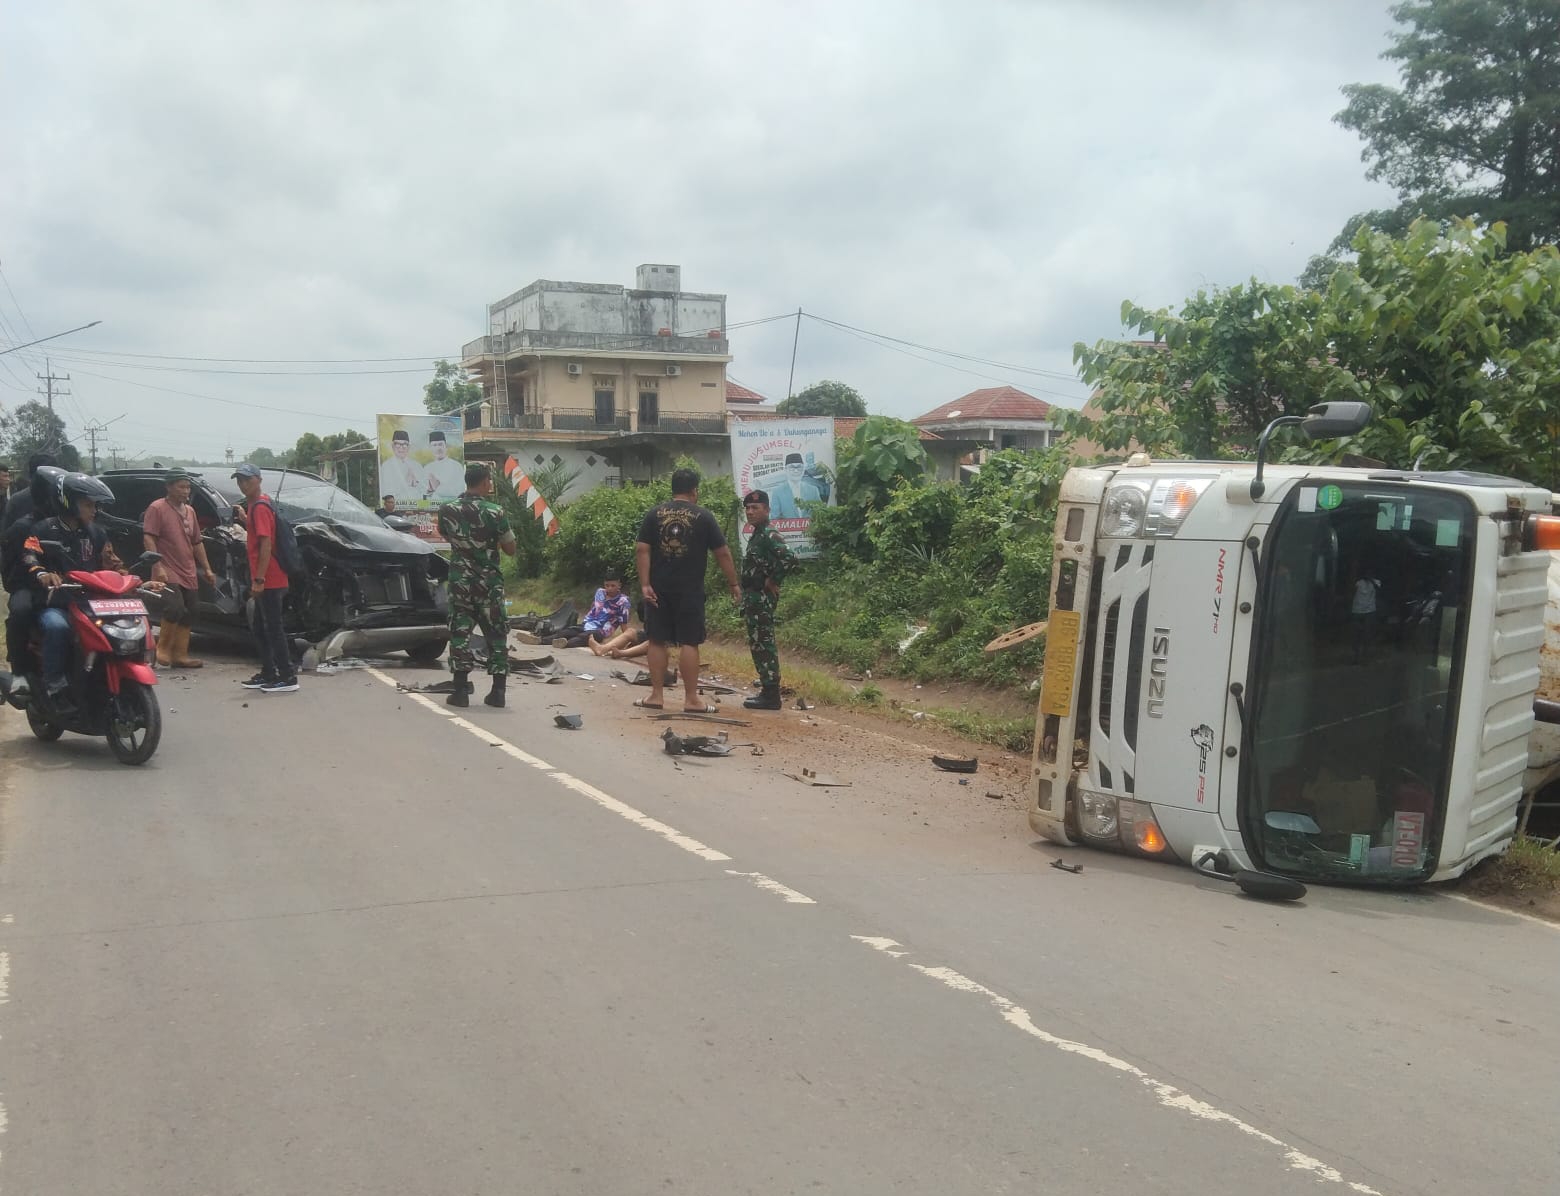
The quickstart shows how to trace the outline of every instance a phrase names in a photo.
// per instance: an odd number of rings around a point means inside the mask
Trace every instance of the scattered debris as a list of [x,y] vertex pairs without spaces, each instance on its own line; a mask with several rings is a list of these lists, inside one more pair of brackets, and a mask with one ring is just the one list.
[[315,667],[314,672],[322,675],[339,672],[368,668],[370,662],[354,657],[339,657],[333,660],[319,662]]
[[403,692],[426,694],[452,694],[455,690],[455,683],[452,678],[435,683],[422,684],[397,681],[397,688]]
[[582,729],[583,719],[580,714],[566,714],[554,715],[554,721],[557,726],[564,729],[577,730]]
[[584,681],[593,681],[596,679],[593,674],[585,673],[579,673],[581,674],[576,674],[577,678]]
[[992,791],[988,791],[985,796],[988,798],[998,800],[1005,800],[1006,795],[1000,792]]
[[852,782],[840,780],[832,776],[818,773],[814,770],[803,767],[799,773],[785,773],[789,777],[811,787],[850,787]]
[[903,653],[928,630],[927,625],[907,625],[907,635],[898,644],[898,652]]
[[962,778],[957,782],[961,786],[966,786],[970,783],[967,778]]
[[1060,857],[1052,861],[1050,866],[1059,870],[1075,874],[1080,874],[1083,870],[1083,865],[1079,864],[1069,864],[1065,862]]
[[978,769],[978,759],[974,757],[949,757],[933,755],[932,760],[935,767],[944,771],[960,773],[975,773]]
[[563,671],[553,654],[537,657],[520,657],[510,652],[507,657],[511,674],[532,678],[546,679],[556,675],[561,675]]
[[[651,687],[651,674],[646,670],[640,669],[632,679],[623,670],[613,669],[610,675],[631,685],[646,687]],[[663,688],[677,685],[677,674],[675,669],[667,669],[664,674],[663,681]]]
[[666,721],[678,719],[683,719],[744,727],[750,725],[749,721],[693,712],[670,711],[658,713],[653,716],[656,721]]
[[549,637],[562,628],[573,625],[577,621],[575,604],[571,601],[566,601],[556,610],[545,617],[533,611],[521,616],[511,616],[506,620],[508,628],[542,637]]
[[984,652],[991,654],[1005,650],[1029,641],[1045,633],[1049,621],[1043,620],[1038,622],[1029,624],[998,636],[984,646]]
[[731,695],[738,694],[738,690],[722,682],[706,679],[701,677],[698,682],[699,692],[710,692],[723,695]]
[[801,711],[806,711],[814,708],[814,704],[810,703],[803,697],[798,697],[795,705],[795,709]]
[[662,736],[665,751],[669,755],[691,755],[711,757],[723,757],[730,754],[731,746],[724,741],[724,732],[721,737],[698,736],[679,737],[671,729],[667,729]]

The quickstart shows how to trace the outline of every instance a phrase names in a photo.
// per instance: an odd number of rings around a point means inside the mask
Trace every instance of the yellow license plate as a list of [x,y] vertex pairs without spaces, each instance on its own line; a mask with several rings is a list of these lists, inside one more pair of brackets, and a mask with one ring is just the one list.
[[1074,611],[1053,611],[1049,618],[1041,698],[1041,712],[1045,715],[1065,716],[1071,712],[1074,693],[1074,676],[1080,639],[1081,613]]

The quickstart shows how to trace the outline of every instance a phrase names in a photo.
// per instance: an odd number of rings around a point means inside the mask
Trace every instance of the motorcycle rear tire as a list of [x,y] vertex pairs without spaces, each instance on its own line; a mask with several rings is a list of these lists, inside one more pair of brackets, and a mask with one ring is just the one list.
[[[106,737],[111,750],[120,762],[129,765],[142,765],[154,754],[160,741],[162,722],[159,704],[152,689],[137,682],[124,681],[118,697],[113,700],[108,714],[109,722]],[[120,717],[127,716],[136,726],[128,726]]]
[[29,706],[26,711],[27,721],[32,732],[37,739],[45,743],[57,741],[64,734],[64,728],[40,713],[35,707]]

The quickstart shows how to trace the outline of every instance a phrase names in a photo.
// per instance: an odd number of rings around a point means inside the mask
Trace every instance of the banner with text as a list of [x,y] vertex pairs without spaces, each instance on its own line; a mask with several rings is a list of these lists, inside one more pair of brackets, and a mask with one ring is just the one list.
[[434,543],[442,543],[434,514],[438,507],[459,497],[465,491],[463,429],[460,415],[409,415],[381,414],[377,416],[380,505],[386,496],[394,498],[395,512],[414,522],[418,538]]
[[[810,534],[810,504],[834,505],[835,433],[833,417],[794,419],[735,420],[731,423],[732,473],[739,499],[754,488],[769,493],[771,524],[795,554],[805,559],[818,555]],[[745,524],[740,535],[744,551],[753,529]]]

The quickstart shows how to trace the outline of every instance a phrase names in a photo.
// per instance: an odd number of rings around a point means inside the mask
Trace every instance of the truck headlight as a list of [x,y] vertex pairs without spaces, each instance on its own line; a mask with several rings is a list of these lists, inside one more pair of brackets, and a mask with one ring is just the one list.
[[1123,799],[1118,804],[1121,843],[1127,848],[1151,856],[1173,856],[1151,805],[1145,802]]
[[1086,837],[1113,840],[1117,838],[1118,824],[1117,799],[1112,796],[1086,792],[1081,792],[1078,798],[1079,829]]
[[1151,482],[1139,479],[1114,484],[1107,491],[1103,502],[1099,536],[1107,538],[1174,537],[1198,500],[1212,482],[1213,478],[1161,478]]
[[1114,484],[1108,489],[1104,499],[1099,534],[1103,538],[1131,538],[1141,536],[1144,532],[1148,508],[1148,486],[1134,482]]

